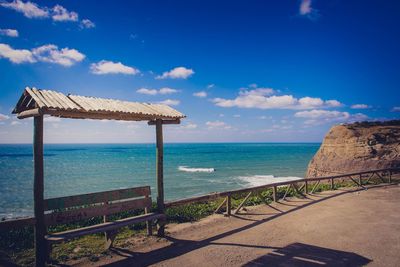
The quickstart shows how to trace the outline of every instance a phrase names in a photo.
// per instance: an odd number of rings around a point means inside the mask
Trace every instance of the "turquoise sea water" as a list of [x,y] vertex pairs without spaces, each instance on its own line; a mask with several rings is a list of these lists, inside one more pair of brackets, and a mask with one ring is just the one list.
[[[320,144],[271,143],[212,143],[208,144],[165,144],[164,153],[164,176],[165,196],[167,200],[171,200],[214,192],[258,185],[267,183],[283,177],[303,177],[309,161],[318,149]],[[150,185],[154,196],[155,190],[155,144],[50,144],[45,146],[45,198],[56,197],[146,185]],[[32,145],[0,145],[0,218],[8,218],[33,214],[32,198],[33,172]]]

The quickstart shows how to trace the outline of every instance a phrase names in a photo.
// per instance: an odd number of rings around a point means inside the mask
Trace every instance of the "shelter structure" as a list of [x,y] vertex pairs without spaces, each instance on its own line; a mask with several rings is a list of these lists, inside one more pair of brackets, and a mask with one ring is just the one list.
[[[34,184],[33,188],[34,198],[35,234],[35,243],[36,265],[44,267],[46,246],[45,237],[46,232],[44,208],[44,181],[43,146],[43,133],[44,115],[54,116],[62,118],[85,119],[114,120],[135,121],[148,121],[148,125],[155,125],[156,131],[156,167],[157,189],[157,202],[158,212],[164,214],[163,159],[163,137],[162,124],[179,124],[181,119],[186,117],[182,113],[166,105],[132,102],[92,97],[88,97],[68,94],[68,95],[54,91],[26,87],[12,113],[17,115],[19,119],[33,117],[34,128],[33,139],[34,179]],[[164,226],[160,224],[158,235],[164,235]]]

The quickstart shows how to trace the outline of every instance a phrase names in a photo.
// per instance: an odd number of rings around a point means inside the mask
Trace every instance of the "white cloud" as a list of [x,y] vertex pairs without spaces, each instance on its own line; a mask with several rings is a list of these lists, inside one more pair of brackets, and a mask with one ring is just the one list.
[[162,87],[159,91],[159,94],[165,95],[166,94],[170,94],[179,92],[178,90],[166,87],[163,88]]
[[83,19],[80,24],[80,27],[83,28],[89,29],[90,28],[94,28],[96,26],[95,23],[94,24],[91,20],[87,19]]
[[371,108],[371,106],[364,104],[355,104],[351,106],[351,109],[366,109]]
[[18,121],[13,121],[10,123],[12,126],[19,125],[22,123]]
[[319,11],[316,9],[312,7],[312,0],[302,0],[299,7],[299,15],[306,17],[312,20],[317,19],[319,16]]
[[271,88],[262,88],[264,87],[258,88],[256,84],[252,84],[251,83],[250,88],[254,88],[251,90],[247,90],[247,88],[241,88],[241,90],[239,93],[239,95],[244,95],[242,96],[251,95],[255,95],[264,96],[271,95],[275,93],[275,90]]
[[183,67],[177,67],[169,71],[165,72],[160,76],[157,76],[156,79],[168,79],[166,78],[175,79],[186,79],[195,73],[194,72],[192,69],[190,69]]
[[0,58],[6,58],[12,62],[18,64],[27,62],[32,63],[36,62],[36,60],[33,55],[31,51],[24,49],[14,49],[8,45],[0,43]]
[[155,89],[149,89],[145,88],[141,88],[136,91],[136,92],[142,94],[151,95],[155,95],[159,92]]
[[63,48],[60,51],[56,45],[50,44],[35,48],[31,50],[23,49],[14,49],[6,44],[0,44],[0,56],[8,59],[12,62],[17,64],[22,63],[33,63],[39,61],[43,62],[47,62],[62,65],[68,67],[78,62],[82,61],[86,56],[75,49]]
[[397,107],[393,107],[392,110],[394,112],[399,112],[400,110],[400,106],[395,106]]
[[324,102],[321,98],[303,97],[298,100],[298,104],[303,107],[319,107],[323,105],[324,103]]
[[[60,5],[56,4],[53,8],[45,7],[41,7],[35,3],[29,1],[25,2],[19,0],[15,0],[11,2],[0,2],[0,6],[7,8],[12,9],[23,14],[25,17],[33,19],[34,18],[50,18],[56,22],[79,22],[79,17],[78,13],[73,11],[69,11],[64,7]],[[88,19],[83,19],[78,26],[81,28],[91,28],[96,27],[94,23]]]
[[10,37],[18,37],[19,35],[18,31],[14,29],[0,29],[0,35],[2,35]]
[[158,90],[156,89],[152,89],[142,88],[138,89],[136,92],[141,94],[154,95],[160,94],[162,95],[171,94],[179,92],[179,90],[174,89],[166,87],[162,88]]
[[191,130],[191,129],[195,129],[199,126],[198,125],[193,123],[189,123],[185,125],[183,125],[179,128]]
[[120,62],[115,62],[103,60],[99,62],[91,64],[90,68],[92,73],[95,74],[99,75],[110,74],[117,74],[122,73],[120,74],[135,75],[141,72],[138,69],[124,65]]
[[318,119],[346,119],[350,117],[350,114],[347,112],[332,111],[322,110],[312,110],[310,111],[303,111],[297,112],[295,113],[295,117],[303,118]]
[[207,92],[203,91],[201,91],[193,93],[193,96],[201,98],[203,98],[207,97]]
[[60,51],[57,46],[52,44],[48,44],[34,49],[32,51],[33,54],[39,61],[52,63],[61,65],[67,67],[71,66],[78,62],[82,61],[86,56],[75,49],[63,48]]
[[242,116],[240,114],[236,114],[232,116],[235,118],[240,118]]
[[257,88],[252,90],[244,90],[240,91],[239,95],[234,99],[230,99],[216,98],[212,100],[217,106],[224,107],[254,108],[263,109],[308,109],[328,107],[336,107],[341,105],[340,101],[335,100],[331,100],[325,101],[319,98],[305,97],[298,99],[290,95],[271,95],[277,92],[271,88]]
[[166,100],[158,102],[158,103],[163,104],[170,106],[176,106],[180,104],[180,101],[179,100],[167,99]]
[[303,118],[307,119],[304,123],[304,124],[309,125],[318,125],[329,122],[342,122],[359,121],[366,120],[368,117],[364,114],[361,113],[351,114],[348,112],[333,111],[321,110],[313,110],[309,111],[304,111],[296,112],[294,116],[299,118]]
[[10,117],[4,114],[1,114],[0,112],[0,121],[8,120]]
[[343,104],[336,100],[329,100],[325,101],[325,104],[329,107],[339,107],[343,106]]
[[47,8],[42,8],[40,7],[36,4],[29,1],[25,2],[24,2],[20,0],[15,0],[11,2],[4,2],[0,3],[0,5],[6,8],[12,9],[23,14],[25,17],[30,18],[45,18],[49,16],[49,12],[48,12]]
[[207,84],[207,89],[211,89],[215,87],[215,84],[209,84],[208,86]]
[[300,4],[299,11],[300,15],[306,15],[311,13],[312,12],[311,1],[312,0],[302,0]]
[[68,11],[67,9],[60,5],[57,5],[53,7],[52,12],[52,19],[55,21],[78,21],[78,15],[77,13],[72,11]]
[[224,122],[218,120],[216,121],[208,121],[206,122],[206,126],[210,129],[231,129],[232,127]]

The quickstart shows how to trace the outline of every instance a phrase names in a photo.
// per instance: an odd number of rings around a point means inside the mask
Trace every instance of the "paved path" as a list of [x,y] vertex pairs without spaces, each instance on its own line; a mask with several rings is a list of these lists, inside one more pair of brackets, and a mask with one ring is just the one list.
[[[400,266],[400,185],[372,187],[367,190],[343,189],[315,194],[306,199],[292,199],[270,206],[264,205],[250,208],[240,215],[228,218],[221,215],[214,215],[195,223],[172,225],[168,227],[169,235],[168,239],[152,238],[142,243],[115,250],[112,256],[105,257],[93,265],[106,264],[112,266],[145,266],[149,265],[164,266],[314,266],[360,266],[364,265],[379,266]],[[88,265],[87,261],[82,265]]]

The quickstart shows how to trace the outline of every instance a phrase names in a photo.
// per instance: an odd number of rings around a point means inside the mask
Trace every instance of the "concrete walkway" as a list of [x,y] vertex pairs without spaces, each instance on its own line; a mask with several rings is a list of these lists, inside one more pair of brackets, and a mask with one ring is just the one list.
[[141,266],[153,265],[158,266],[308,266],[361,266],[365,265],[378,266],[400,266],[400,185],[381,185],[362,190],[348,188],[311,195],[306,199],[289,199],[271,206],[265,205],[249,208],[240,215],[229,217],[214,215],[198,222],[175,225],[169,225],[167,229],[169,233],[167,239],[150,238],[138,245],[127,242],[126,247],[114,249],[113,254],[101,258],[99,262],[93,263],[85,261],[77,265]]

